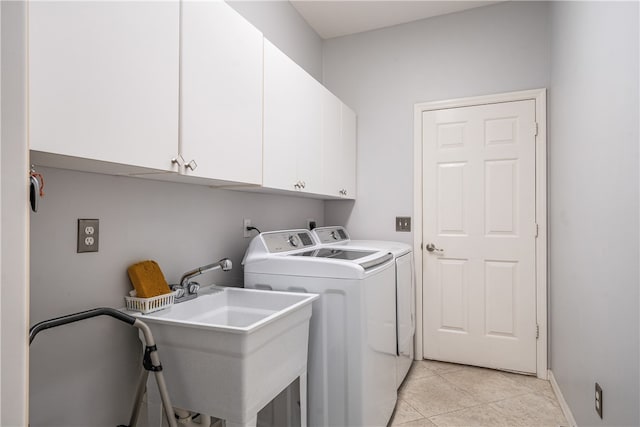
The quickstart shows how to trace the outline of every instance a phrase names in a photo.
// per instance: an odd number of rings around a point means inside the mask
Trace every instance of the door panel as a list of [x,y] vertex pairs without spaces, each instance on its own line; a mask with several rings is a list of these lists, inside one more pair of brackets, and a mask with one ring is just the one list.
[[438,165],[438,182],[439,182],[437,203],[438,209],[437,213],[439,234],[452,234],[465,235],[465,202],[464,198],[465,192],[465,162],[459,163],[446,163]]
[[517,285],[517,262],[485,261],[486,305],[486,327],[485,331],[486,335],[515,337],[515,318],[514,314],[515,306],[515,300]]
[[438,261],[439,275],[439,281],[438,286],[441,291],[441,299],[440,303],[442,308],[440,324],[439,328],[445,330],[463,332],[468,331],[467,314],[467,291],[468,273],[466,273],[468,260],[443,259]]
[[487,161],[485,165],[485,231],[486,235],[506,235],[517,236],[517,222],[518,218],[517,211],[517,185],[516,181],[518,174],[517,165],[517,159],[507,159],[509,160]]
[[426,358],[532,373],[536,372],[535,233],[535,101],[531,100],[423,112],[423,243],[433,243],[435,250],[423,253],[424,277],[424,354]]

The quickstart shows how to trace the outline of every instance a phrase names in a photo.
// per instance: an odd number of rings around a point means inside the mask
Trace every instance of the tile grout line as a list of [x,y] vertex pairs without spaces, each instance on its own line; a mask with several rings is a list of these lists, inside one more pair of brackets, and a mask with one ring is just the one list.
[[[422,419],[427,419],[420,411],[415,408],[407,401],[403,399],[399,398],[398,400],[402,400],[404,404],[408,406],[412,409],[417,413],[421,415]],[[411,420],[401,424],[398,424],[398,426],[412,422],[420,420],[421,419],[417,419],[415,420]]]

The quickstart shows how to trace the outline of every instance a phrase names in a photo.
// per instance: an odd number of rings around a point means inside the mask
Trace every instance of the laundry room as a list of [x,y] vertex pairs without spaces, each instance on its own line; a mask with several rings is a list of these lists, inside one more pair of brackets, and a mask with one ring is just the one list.
[[[317,294],[308,324],[308,357],[298,370],[244,419],[227,418],[227,426],[326,425],[537,425],[640,426],[640,166],[639,2],[569,1],[361,1],[173,1],[155,2],[0,2],[1,76],[1,336],[2,344],[0,426],[109,426],[128,422],[144,358],[139,333],[116,320],[98,316],[40,332],[29,346],[28,329],[40,322],[99,307],[121,309],[134,287],[128,268],[141,261],[154,260],[169,285],[180,285],[186,295],[195,281],[194,302],[227,287],[257,292]],[[207,381],[205,390],[232,408],[238,372],[251,376],[257,371],[285,375],[277,359]],[[177,384],[171,371],[175,357],[158,342],[170,396],[175,402],[189,402],[188,386]],[[163,418],[157,395],[147,395],[139,425],[159,425]],[[214,425],[219,414],[176,409],[183,425]],[[165,338],[151,318],[193,302],[186,301],[147,315],[155,336]],[[187,347],[176,363],[197,366]],[[148,389],[156,390],[151,370]]]

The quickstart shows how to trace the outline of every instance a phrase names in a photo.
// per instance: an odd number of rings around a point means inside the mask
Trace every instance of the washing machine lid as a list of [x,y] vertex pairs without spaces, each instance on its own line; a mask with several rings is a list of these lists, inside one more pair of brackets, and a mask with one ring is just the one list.
[[316,258],[320,258],[353,262],[364,269],[366,271],[381,265],[389,261],[394,256],[390,253],[387,253],[376,250],[357,250],[345,248],[322,248],[317,250],[293,253],[289,256],[298,256]]

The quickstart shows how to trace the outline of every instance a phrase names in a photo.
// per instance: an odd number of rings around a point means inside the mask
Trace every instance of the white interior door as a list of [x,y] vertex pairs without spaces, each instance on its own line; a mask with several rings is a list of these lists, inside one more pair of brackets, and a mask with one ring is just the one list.
[[422,117],[423,171],[423,350],[425,358],[530,373],[536,373],[536,279],[535,240],[537,232],[535,217],[535,101],[527,100],[424,112]]

